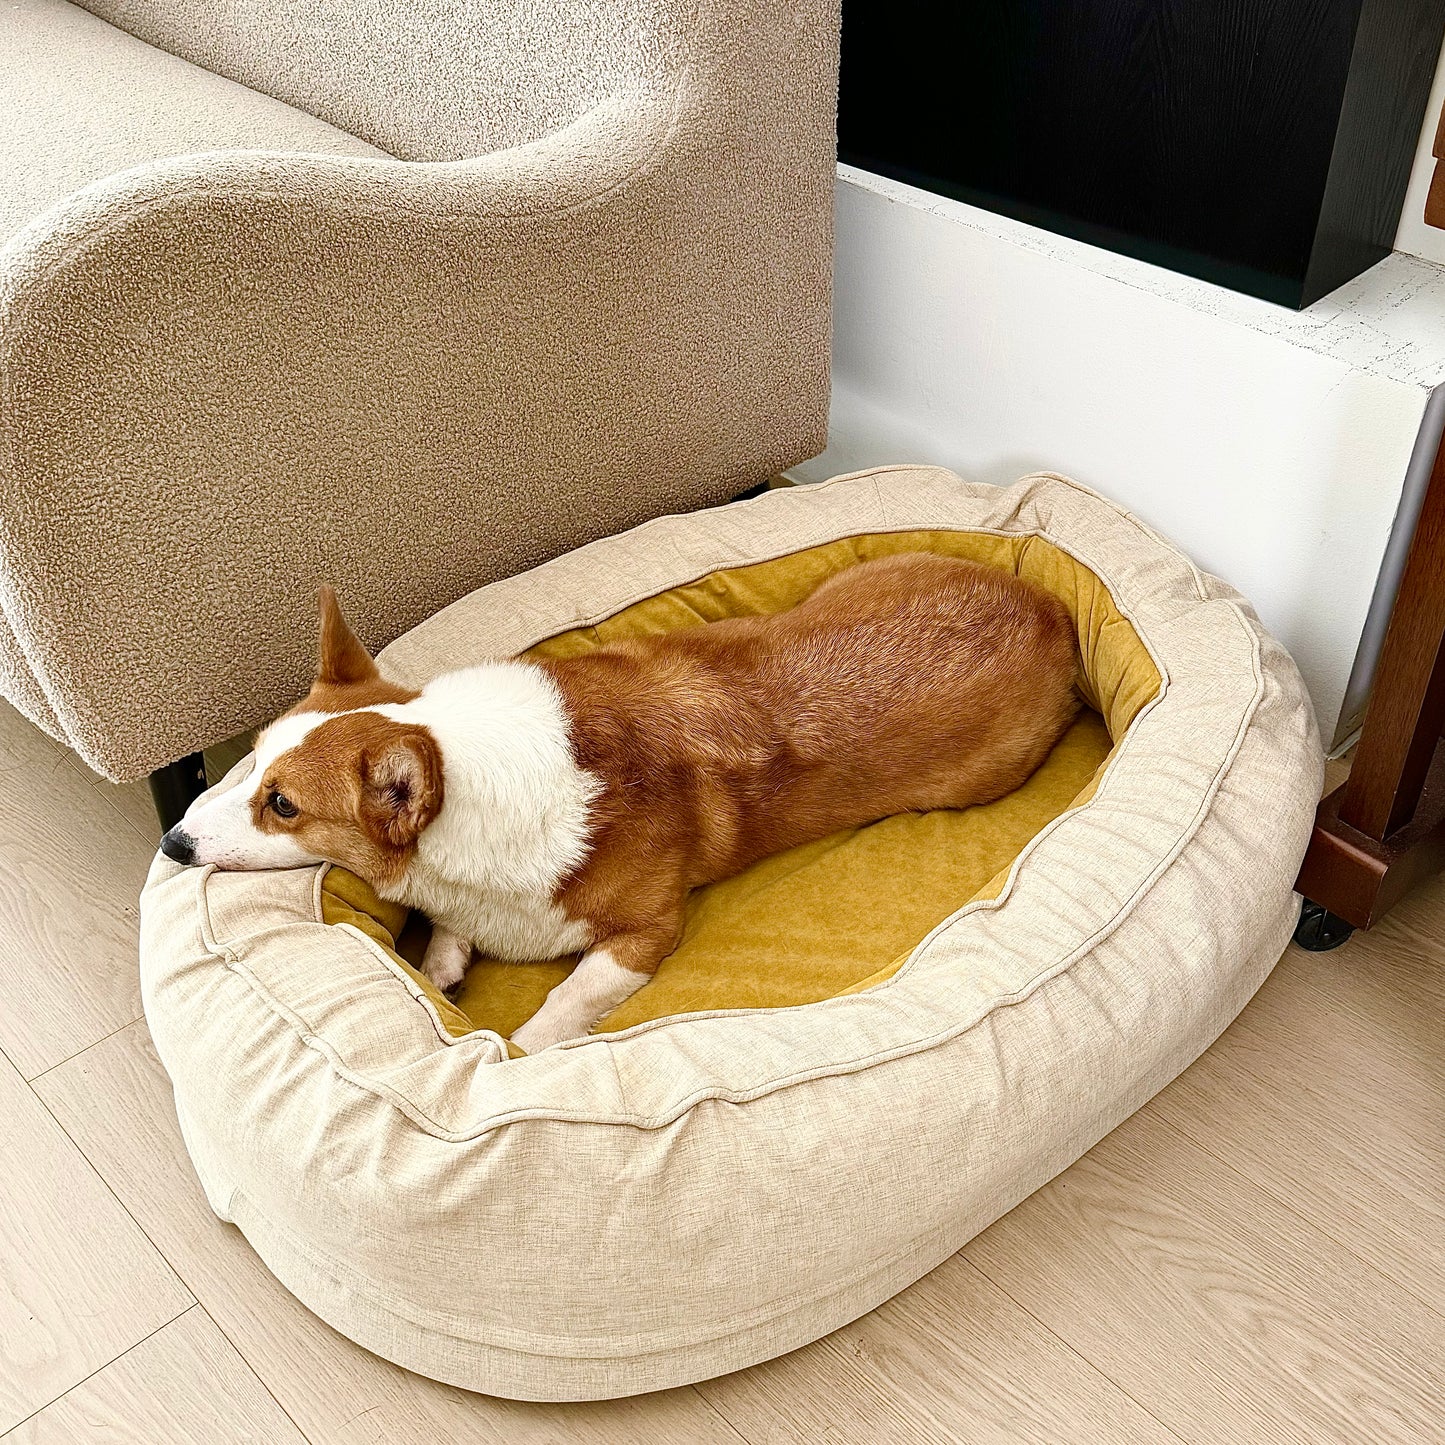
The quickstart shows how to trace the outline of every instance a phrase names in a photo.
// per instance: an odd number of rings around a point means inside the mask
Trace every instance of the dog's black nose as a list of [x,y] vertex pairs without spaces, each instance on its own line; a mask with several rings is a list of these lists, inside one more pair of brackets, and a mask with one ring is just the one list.
[[178,825],[165,832],[160,842],[160,849],[169,858],[178,863],[187,865],[193,863],[195,858],[195,840]]

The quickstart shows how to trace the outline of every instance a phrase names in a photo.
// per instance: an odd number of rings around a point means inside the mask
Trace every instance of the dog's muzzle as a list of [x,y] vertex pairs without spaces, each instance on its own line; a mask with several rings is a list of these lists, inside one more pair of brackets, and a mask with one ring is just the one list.
[[179,824],[165,832],[160,842],[160,849],[163,854],[179,864],[188,865],[195,861],[195,841]]

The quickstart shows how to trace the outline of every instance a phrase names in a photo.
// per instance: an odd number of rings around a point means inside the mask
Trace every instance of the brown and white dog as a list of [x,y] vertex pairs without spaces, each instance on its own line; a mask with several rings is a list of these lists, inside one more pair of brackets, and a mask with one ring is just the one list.
[[229,869],[285,868],[332,861],[362,876],[382,896],[421,909],[435,922],[423,969],[443,989],[460,983],[475,947],[502,960],[536,960],[582,951],[582,962],[513,1038],[528,1053],[582,1035],[648,980],[679,939],[688,890],[739,872],[762,856],[891,814],[985,803],[1018,787],[1042,761],[1077,712],[1075,632],[1065,608],[1047,593],[1002,571],[936,555],[910,554],[859,564],[832,578],[792,610],[613,643],[565,661],[500,660],[438,677],[419,692],[386,680],[343,619],[331,589],[321,589],[320,668],[308,698],[257,736],[254,770],[230,790],[195,805],[161,843],[172,860]]

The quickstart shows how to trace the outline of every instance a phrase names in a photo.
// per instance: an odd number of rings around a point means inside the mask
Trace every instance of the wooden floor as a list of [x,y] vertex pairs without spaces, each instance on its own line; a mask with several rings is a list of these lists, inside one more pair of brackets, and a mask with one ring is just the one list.
[[166,1080],[148,1041],[136,987],[136,897],[157,836],[144,786],[111,787],[0,705],[0,1440],[65,1445],[97,1441],[160,1445],[567,1442],[603,1445],[765,1442],[1229,1442],[1432,1442],[1445,1436],[1445,879],[1409,902],[1377,933],[1324,956],[1289,952],[1253,1004],[1202,1061],[1088,1155],[901,1297],[816,1345],[738,1375],[627,1402],[539,1407],[492,1400],[421,1380],[364,1353],[312,1317],[270,1278],[238,1233],[210,1216],[181,1147]]

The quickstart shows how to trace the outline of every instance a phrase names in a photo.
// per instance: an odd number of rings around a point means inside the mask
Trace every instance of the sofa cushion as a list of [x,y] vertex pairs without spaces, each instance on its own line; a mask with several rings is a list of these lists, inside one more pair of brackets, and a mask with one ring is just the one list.
[[123,170],[163,158],[200,151],[255,149],[381,157],[386,153],[314,117],[148,45],[65,0],[4,0],[0,31],[0,245],[39,214],[78,189]]

